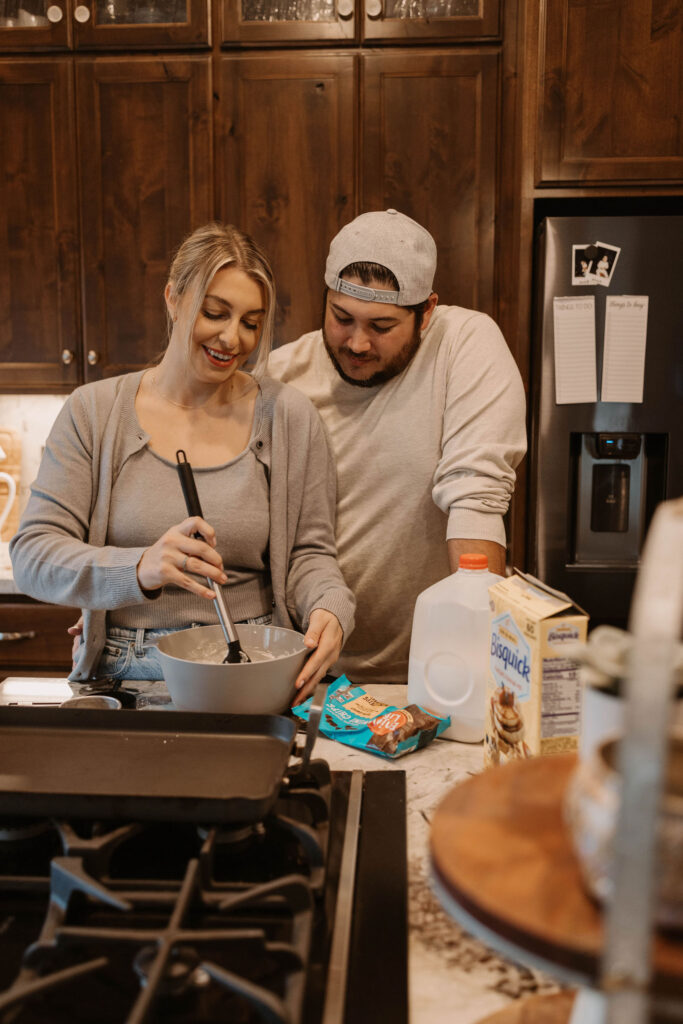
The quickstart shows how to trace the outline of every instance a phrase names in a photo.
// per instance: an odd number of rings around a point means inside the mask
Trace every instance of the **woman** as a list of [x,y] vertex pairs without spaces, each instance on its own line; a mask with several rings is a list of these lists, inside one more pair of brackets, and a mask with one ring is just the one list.
[[[54,424],[21,525],[10,546],[15,579],[22,592],[39,599],[83,608],[83,641],[76,650],[72,680],[106,676],[121,679],[162,677],[153,644],[164,632],[217,621],[206,577],[229,587],[225,595],[234,621],[267,621],[302,629],[311,652],[297,680],[297,703],[305,698],[335,661],[353,625],[354,600],[337,566],[334,536],[334,472],[318,413],[300,392],[263,376],[272,340],[275,300],[272,272],[264,255],[250,238],[232,226],[211,223],[195,231],[181,245],[172,264],[165,292],[170,338],[161,362],[149,369],[85,385],[72,393]],[[187,517],[176,465],[176,450],[183,449],[193,468],[204,519]],[[252,372],[243,368],[255,356]]]

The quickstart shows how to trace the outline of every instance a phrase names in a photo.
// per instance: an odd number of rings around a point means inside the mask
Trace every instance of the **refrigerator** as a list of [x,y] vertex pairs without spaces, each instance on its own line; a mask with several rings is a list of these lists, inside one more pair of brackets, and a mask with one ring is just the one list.
[[527,547],[530,572],[551,586],[564,592],[590,615],[592,626],[605,622],[625,629],[643,542],[654,510],[661,501],[683,495],[683,216],[547,216],[538,226],[535,242],[534,311],[531,370],[530,483]]

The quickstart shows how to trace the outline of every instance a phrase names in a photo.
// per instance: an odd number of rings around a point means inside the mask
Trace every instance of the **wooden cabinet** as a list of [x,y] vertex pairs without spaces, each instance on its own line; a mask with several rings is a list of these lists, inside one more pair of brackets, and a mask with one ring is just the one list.
[[76,134],[72,68],[70,58],[22,59],[0,60],[0,136],[5,142],[0,151],[0,378],[3,390],[21,389],[29,385],[37,390],[73,385],[79,381],[79,365],[75,356],[80,330],[78,269],[79,237],[77,199]]
[[362,67],[364,113],[361,134],[360,209],[365,210],[395,208],[417,220],[431,232],[437,244],[438,262],[435,287],[441,302],[494,313],[494,264],[497,146],[498,51],[479,47],[475,50],[385,51],[364,55]]
[[211,147],[211,81],[209,56],[171,55],[162,57],[72,57],[0,60],[0,124],[2,136],[15,144],[3,146],[0,156],[0,294],[5,315],[0,320],[0,370],[3,390],[54,390],[143,366],[164,347],[166,326],[163,293],[171,252],[187,231],[211,218],[213,210]]
[[274,266],[278,298],[276,337],[279,342],[290,341],[319,325],[322,306],[323,270],[330,239],[355,213],[357,74],[357,58],[350,54],[307,52],[265,55],[225,56],[221,61],[216,148],[219,216],[238,224],[263,246]]
[[71,655],[72,639],[67,632],[67,628],[76,622],[80,614],[79,610],[40,603],[14,594],[11,598],[0,600],[0,676],[16,672],[24,673],[32,671],[53,670],[57,672],[69,672],[72,664]]
[[172,253],[187,232],[212,218],[213,206],[211,147],[211,100],[209,59],[202,56],[171,56],[162,58],[78,58],[75,69],[78,103],[83,319],[82,344],[85,380],[96,379],[143,367],[163,349],[166,339],[166,316],[163,295]]
[[[498,54],[494,51],[397,51],[359,54],[316,52],[225,56],[221,62],[217,151],[220,215],[241,225],[262,244],[273,262],[278,290],[277,342],[287,342],[320,325],[324,264],[331,237],[359,211],[394,207],[416,218],[434,234],[440,256],[436,287],[443,301],[492,311],[496,170],[496,118]],[[356,133],[356,111],[363,110],[360,132]]]
[[0,51],[74,49],[122,49],[209,46],[209,14],[208,0],[0,0]]
[[538,184],[680,183],[683,176],[683,134],[680,129],[683,94],[683,6],[664,2],[643,3],[635,0],[546,0],[541,45],[542,90],[539,99],[536,180]]
[[336,44],[356,41],[359,20],[356,10],[357,0],[219,0],[221,44],[226,46],[245,45],[256,46],[280,45],[293,42],[309,44],[330,42]]
[[482,41],[499,38],[501,33],[502,0],[365,0],[362,27],[362,34],[364,42],[387,41],[399,43],[459,40]]
[[321,43],[386,42],[401,43],[473,39],[478,40],[499,38],[501,28],[500,20],[502,0],[220,0],[221,26],[220,31],[221,41],[224,46],[276,46],[294,42],[308,44]]

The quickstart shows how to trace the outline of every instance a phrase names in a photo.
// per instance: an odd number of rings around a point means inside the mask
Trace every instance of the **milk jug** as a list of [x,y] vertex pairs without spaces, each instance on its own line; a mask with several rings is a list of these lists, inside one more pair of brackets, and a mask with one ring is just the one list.
[[451,724],[441,737],[466,742],[479,742],[484,738],[486,690],[490,648],[490,610],[488,588],[502,578],[488,570],[488,556],[480,554],[465,554],[460,556],[458,571],[428,588],[418,596],[414,611],[409,658],[408,683],[408,699],[438,713],[451,716]]

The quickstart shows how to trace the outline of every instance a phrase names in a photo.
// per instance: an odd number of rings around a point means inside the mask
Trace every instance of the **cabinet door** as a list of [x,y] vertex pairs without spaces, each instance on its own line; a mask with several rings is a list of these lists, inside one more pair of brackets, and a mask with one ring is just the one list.
[[0,215],[0,378],[3,390],[57,390],[77,383],[79,372],[79,306],[77,268],[78,240],[72,58],[26,60],[14,58],[0,61]]
[[367,42],[386,40],[401,42],[458,39],[497,39],[501,33],[499,0],[365,0],[362,32],[363,40]]
[[226,56],[222,59],[216,129],[218,202],[221,217],[244,228],[266,249],[275,273],[278,298],[276,342],[288,342],[320,325],[325,263],[330,239],[354,214],[356,58],[342,53],[308,53],[285,55]]
[[546,0],[545,43],[541,66],[543,86],[539,116],[539,149],[536,175],[538,184],[633,182],[679,183],[683,177],[683,134],[680,126],[683,95],[683,8],[680,4],[627,0]]
[[364,211],[395,208],[417,220],[431,232],[437,244],[438,262],[435,286],[440,302],[478,309],[491,314],[494,307],[493,281],[496,162],[498,53],[482,49],[477,51],[410,51],[370,54],[363,57],[363,92],[365,108],[362,143],[361,207]]
[[71,650],[73,640],[67,632],[67,628],[76,622],[80,614],[80,610],[35,602],[23,597],[13,600],[0,600],[0,673],[4,673],[34,669],[40,671],[51,669],[57,671],[69,671],[72,665]]
[[73,28],[74,44],[76,48],[89,48],[124,49],[165,47],[207,46],[209,42],[208,0],[72,0],[74,21]]
[[71,44],[71,21],[68,8],[69,0],[0,0],[0,52],[22,50],[29,51],[63,49],[68,48]]
[[140,368],[157,355],[166,343],[164,292],[171,255],[186,233],[212,218],[210,113],[211,105],[209,57],[164,57],[78,59],[77,68],[79,155],[81,191],[85,379],[95,379]]
[[217,0],[220,4],[221,32],[220,38],[223,44],[280,45],[288,42],[309,43],[330,41],[335,42],[353,42],[356,37],[357,21],[355,10],[358,0]]

